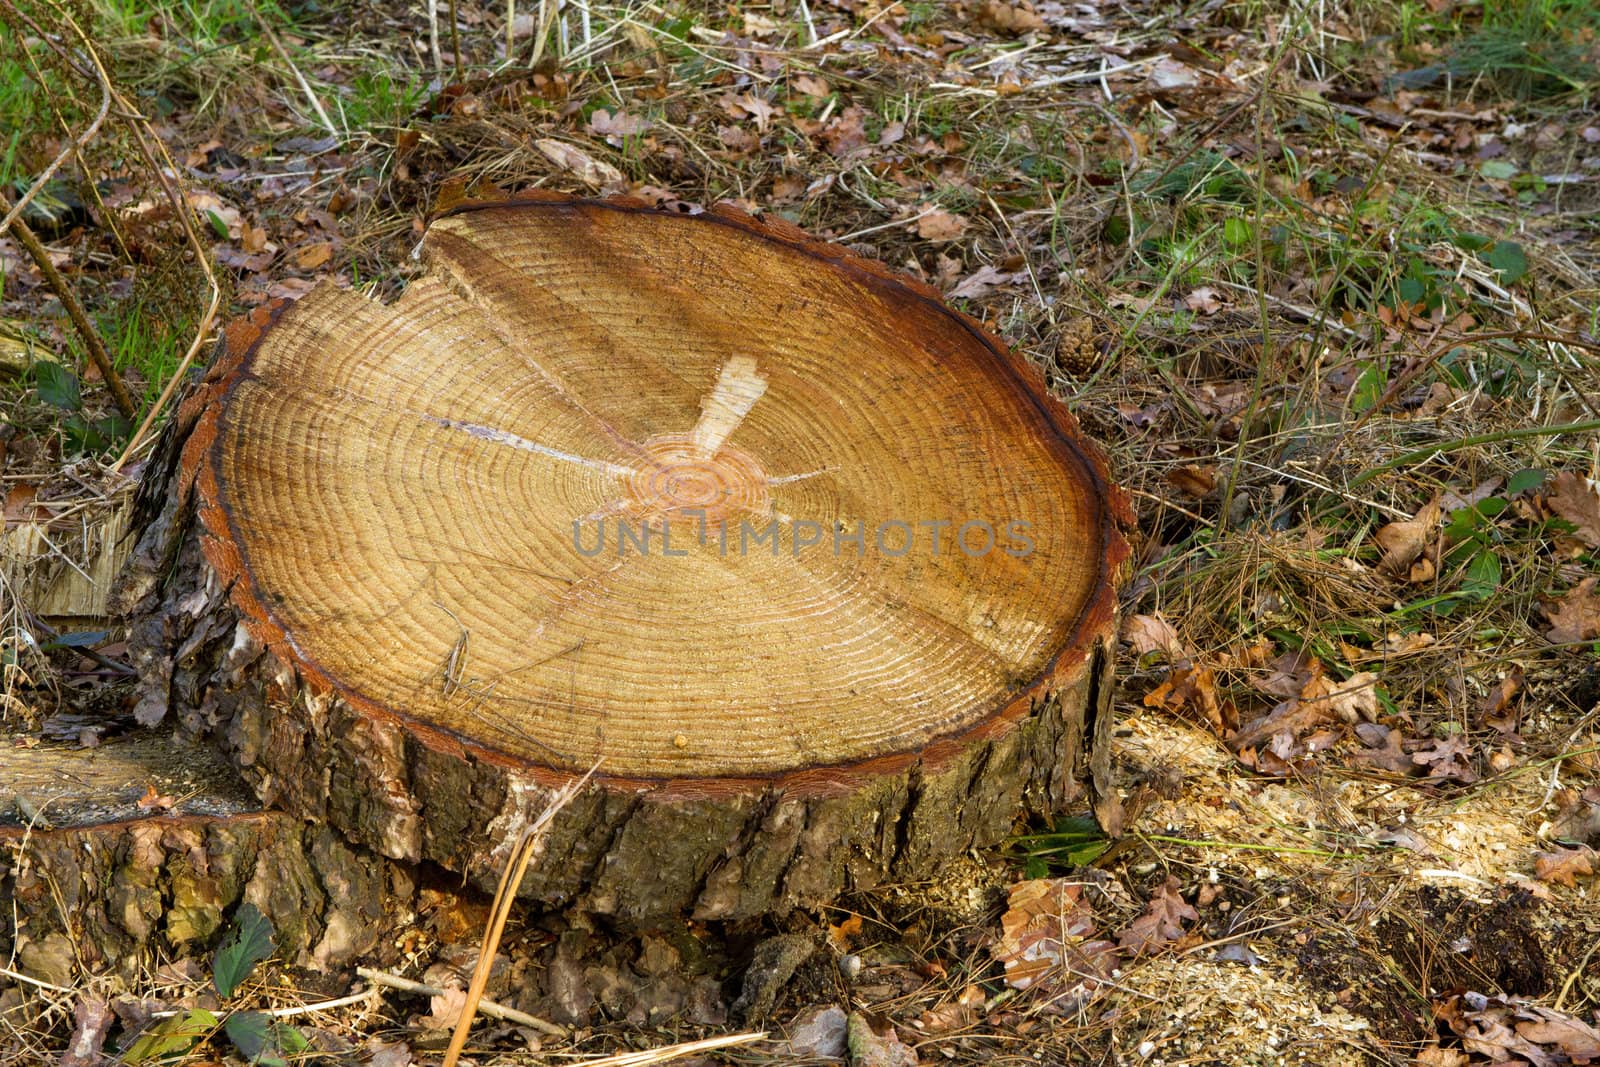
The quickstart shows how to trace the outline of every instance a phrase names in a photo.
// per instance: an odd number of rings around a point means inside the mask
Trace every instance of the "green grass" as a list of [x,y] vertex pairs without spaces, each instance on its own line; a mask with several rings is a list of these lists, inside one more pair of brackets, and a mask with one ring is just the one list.
[[395,76],[385,71],[364,71],[357,74],[346,91],[335,98],[341,123],[350,132],[392,129],[405,123],[426,97],[426,84]]

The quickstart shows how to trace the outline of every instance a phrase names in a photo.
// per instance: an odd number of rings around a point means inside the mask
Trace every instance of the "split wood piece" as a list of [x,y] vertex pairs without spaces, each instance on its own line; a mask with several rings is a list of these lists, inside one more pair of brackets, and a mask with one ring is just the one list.
[[1097,450],[1032,369],[930,290],[786,225],[724,209],[680,215],[633,201],[534,196],[459,205],[432,223],[420,252],[427,269],[392,306],[325,284],[295,304],[273,304],[230,326],[204,387],[186,401],[144,489],[144,528],[124,593],[145,685],[139,716],[150,723],[173,709],[188,730],[214,733],[267,804],[327,822],[391,858],[434,861],[491,886],[507,845],[561,787],[601,759],[601,776],[554,821],[544,861],[523,880],[522,895],[640,921],[684,910],[702,919],[741,918],[827,900],[848,889],[931,876],[947,857],[1001,840],[1021,816],[1053,814],[1078,800],[1090,776],[1110,817],[1108,736],[1116,588],[1131,514]]
[[[69,987],[85,974],[117,972],[133,978],[158,961],[206,952],[238,903],[250,900],[273,922],[280,958],[306,967],[337,968],[374,949],[388,914],[401,911],[410,878],[384,858],[349,845],[338,831],[284,813],[262,812],[231,770],[201,749],[174,745],[172,737],[158,734],[106,741],[92,751],[42,744],[19,748],[9,735],[0,751],[0,895],[0,953],[28,976]],[[139,808],[141,793],[170,810]]]

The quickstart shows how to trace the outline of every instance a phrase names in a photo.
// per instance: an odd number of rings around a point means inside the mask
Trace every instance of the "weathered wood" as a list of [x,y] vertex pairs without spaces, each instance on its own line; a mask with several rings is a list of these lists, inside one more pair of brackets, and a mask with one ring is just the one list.
[[25,974],[58,984],[73,984],[82,973],[120,972],[132,977],[155,961],[204,951],[238,902],[250,900],[273,922],[282,959],[309,967],[336,968],[373,949],[387,915],[399,914],[410,876],[379,856],[349,845],[338,831],[283,813],[262,811],[231,771],[204,749],[174,743],[170,729],[111,740],[90,751],[42,743],[21,747],[8,735],[0,749],[0,907],[0,955],[14,957]]
[[[174,715],[186,733],[219,741],[265,804],[336,827],[352,840],[402,862],[433,861],[491,885],[508,843],[561,784],[603,759],[599,780],[561,814],[522,895],[642,923],[673,913],[728,920],[829,900],[844,890],[930,876],[949,855],[998,842],[1021,819],[1074,804],[1092,777],[1111,811],[1107,762],[1116,579],[1130,515],[1099,454],[1035,373],[974,322],[945,308],[931,291],[785,226],[722,210],[689,219],[630,202],[536,196],[511,203],[467,204],[433,223],[422,252],[429,268],[392,307],[325,285],[294,305],[276,304],[230,326],[204,387],[186,401],[144,487],[142,529],[123,595],[142,678],[141,721]],[[874,525],[973,520],[1027,523],[1028,553],[895,552],[875,543]],[[863,553],[718,552],[718,537],[744,523],[802,519],[866,530]],[[599,514],[673,539],[631,559],[587,554],[579,525]]]

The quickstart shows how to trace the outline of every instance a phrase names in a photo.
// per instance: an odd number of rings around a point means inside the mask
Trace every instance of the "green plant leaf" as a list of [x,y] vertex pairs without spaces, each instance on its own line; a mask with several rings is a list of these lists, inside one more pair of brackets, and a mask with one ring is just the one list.
[[246,902],[237,910],[229,938],[219,949],[214,960],[213,971],[214,985],[220,995],[225,998],[232,996],[258,963],[270,957],[274,953],[273,932],[270,923],[254,904]]
[[184,1055],[216,1028],[218,1020],[214,1014],[202,1009],[194,1009],[163,1020],[144,1032],[123,1055],[122,1063],[132,1065],[159,1062]]
[[1546,478],[1545,472],[1535,469],[1523,469],[1512,475],[1507,484],[1506,489],[1507,494],[1514,495],[1529,491],[1542,485]]
[[1526,254],[1521,245],[1515,242],[1501,240],[1497,242],[1481,256],[1486,263],[1500,272],[1502,283],[1506,285],[1514,284],[1528,272],[1528,262]]
[[1494,595],[1502,580],[1502,567],[1498,554],[1487,550],[1476,554],[1468,565],[1460,591],[1463,596],[1476,601],[1485,601]]
[[42,402],[64,410],[75,410],[81,406],[81,394],[78,378],[70,369],[58,363],[46,361],[34,363],[34,380],[39,397]]
[[1498,180],[1509,180],[1517,174],[1519,169],[1514,163],[1503,160],[1487,160],[1482,163],[1479,168],[1480,175],[1486,178]]
[[1369,362],[1357,379],[1352,389],[1350,400],[1351,409],[1358,413],[1364,413],[1376,405],[1382,397],[1385,386],[1384,378],[1375,364]]
[[213,230],[221,240],[226,240],[229,238],[229,229],[227,224],[216,211],[208,210],[206,213],[208,220]]
[[302,1032],[262,1012],[243,1011],[230,1014],[225,1023],[226,1033],[240,1054],[251,1063],[266,1067],[288,1067],[289,1059],[306,1051],[310,1045]]

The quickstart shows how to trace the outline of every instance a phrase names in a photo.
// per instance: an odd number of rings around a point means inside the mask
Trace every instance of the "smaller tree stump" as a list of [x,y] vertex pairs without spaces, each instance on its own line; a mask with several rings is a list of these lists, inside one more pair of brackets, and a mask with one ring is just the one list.
[[0,955],[15,958],[24,974],[60,985],[73,985],[81,973],[117,972],[134,979],[153,955],[168,959],[205,950],[237,904],[248,899],[272,921],[284,960],[320,970],[342,966],[374,949],[387,911],[402,901],[410,879],[380,857],[350,845],[336,829],[280,812],[262,811],[232,770],[208,750],[174,742],[169,729],[109,740],[92,750],[41,743],[15,746],[0,732],[0,879]]
[[513,201],[463,203],[432,223],[420,252],[427,269],[392,306],[325,284],[293,305],[274,304],[231,326],[204,387],[185,404],[147,489],[145,525],[128,586],[149,722],[174,709],[187,730],[218,739],[266,804],[326,823],[395,860],[431,860],[491,885],[507,844],[559,787],[600,761],[598,780],[559,816],[523,895],[642,923],[672,913],[729,920],[830,900],[847,889],[929,877],[947,857],[1000,841],[1024,817],[1063,810],[1093,777],[1107,798],[1115,585],[1131,515],[1100,454],[1032,369],[930,290],[790,227],[723,209],[688,216],[625,200],[587,201],[536,193]]

